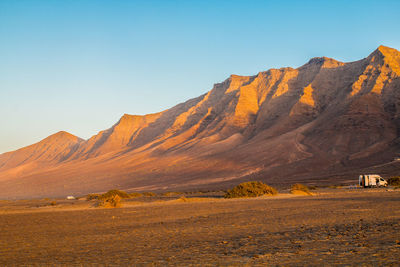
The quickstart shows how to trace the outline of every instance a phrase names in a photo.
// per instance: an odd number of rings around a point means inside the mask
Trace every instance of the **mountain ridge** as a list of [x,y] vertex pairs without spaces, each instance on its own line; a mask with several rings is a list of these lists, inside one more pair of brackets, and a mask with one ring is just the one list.
[[[70,193],[79,192],[84,193],[105,190],[109,187],[138,188],[156,188],[162,190],[195,186],[221,186],[251,177],[270,182],[288,182],[293,178],[281,178],[287,176],[307,180],[316,175],[331,177],[357,169],[357,171],[388,160],[397,154],[398,147],[397,142],[400,125],[400,52],[392,48],[380,46],[366,58],[357,61],[345,63],[326,57],[315,57],[296,69],[290,68],[271,69],[252,76],[231,75],[223,82],[215,84],[209,92],[163,111],[142,116],[125,114],[111,127],[86,140],[72,138],[64,147],[52,148],[41,156],[35,154],[26,162],[21,160],[8,163],[4,153],[0,155],[0,181],[6,179],[12,187],[20,179],[32,184],[38,174],[30,175],[40,167],[43,177],[57,176],[61,180],[50,187],[60,193],[65,191],[58,188],[62,183],[77,184],[83,179],[88,185],[82,190],[71,186]],[[13,168],[25,168],[24,173],[11,174]],[[25,195],[36,195],[34,189]],[[23,167],[25,163],[31,163],[32,167]],[[389,151],[384,155],[378,155],[383,151]]]

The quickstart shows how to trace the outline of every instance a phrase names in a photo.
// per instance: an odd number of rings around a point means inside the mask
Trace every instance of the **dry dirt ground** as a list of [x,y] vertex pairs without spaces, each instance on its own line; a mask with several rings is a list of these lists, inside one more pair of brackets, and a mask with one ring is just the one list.
[[202,199],[142,202],[138,200],[124,203],[124,207],[115,209],[94,208],[90,202],[80,200],[72,201],[58,201],[54,206],[48,205],[52,200],[0,201],[0,266],[7,266],[101,265],[110,266],[295,266],[346,265],[400,266],[400,190],[372,189],[355,190],[343,189],[319,189],[316,196],[299,196],[281,195],[276,197],[249,199]]

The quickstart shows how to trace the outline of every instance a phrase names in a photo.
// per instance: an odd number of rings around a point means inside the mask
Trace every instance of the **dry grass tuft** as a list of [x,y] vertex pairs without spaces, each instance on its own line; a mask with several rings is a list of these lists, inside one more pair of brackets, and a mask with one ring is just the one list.
[[98,205],[98,207],[113,208],[117,208],[121,207],[121,197],[118,196],[120,195],[113,195],[115,196],[111,196],[111,197],[99,200]]
[[183,202],[188,202],[188,199],[184,196],[181,197],[177,200]]
[[240,184],[236,186],[232,189],[227,192],[224,196],[226,198],[237,198],[256,197],[266,195],[275,195],[278,193],[276,189],[263,183],[259,181],[254,181],[250,182],[245,182]]
[[221,199],[219,198],[211,198],[193,197],[187,198],[183,196],[182,197],[175,199],[167,201],[165,202],[168,203],[185,202],[191,202],[189,203],[200,202],[210,202],[221,201]]
[[[122,199],[125,198],[129,198],[134,197],[129,194],[123,191],[115,189],[111,190],[109,190],[109,191],[103,194],[91,194],[87,195],[86,199],[89,200],[104,200],[108,199],[117,195]],[[135,194],[137,193],[133,193],[131,194]]]
[[180,196],[185,194],[182,192],[166,192],[161,195],[169,197],[176,196]]
[[309,188],[305,185],[301,184],[293,184],[290,191],[292,194],[301,195],[312,195]]
[[143,192],[143,194],[142,192],[143,196],[150,197],[156,196],[156,194],[152,192]]
[[86,200],[90,201],[91,200],[95,200],[100,198],[101,194],[89,194],[86,196]]
[[134,198],[144,196],[140,193],[134,192],[132,193],[130,193],[129,196],[130,198]]
[[105,193],[100,196],[100,199],[108,199],[117,195],[121,198],[130,198],[130,195],[127,193],[123,191],[115,189],[111,190],[109,190],[109,191]]
[[397,187],[400,187],[400,176],[395,176],[397,177],[390,177],[387,182],[388,182],[389,185]]
[[123,191],[114,189],[102,194],[91,194],[87,195],[86,199],[89,200],[97,200],[96,207],[116,208],[121,206],[121,199],[134,197],[138,196],[133,194],[138,194],[140,193],[135,193],[129,194]]

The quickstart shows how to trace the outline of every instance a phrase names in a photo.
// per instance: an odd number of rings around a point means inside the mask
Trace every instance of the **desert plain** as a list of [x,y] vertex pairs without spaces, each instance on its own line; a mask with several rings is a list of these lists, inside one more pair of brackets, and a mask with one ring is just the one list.
[[237,199],[224,199],[218,193],[186,194],[184,198],[179,196],[159,197],[141,197],[122,201],[121,208],[97,208],[93,201],[52,199],[0,201],[0,266],[216,266],[320,266],[324,265],[369,266],[400,266],[400,190],[382,189],[318,188],[312,196],[298,196],[283,192],[277,196]]

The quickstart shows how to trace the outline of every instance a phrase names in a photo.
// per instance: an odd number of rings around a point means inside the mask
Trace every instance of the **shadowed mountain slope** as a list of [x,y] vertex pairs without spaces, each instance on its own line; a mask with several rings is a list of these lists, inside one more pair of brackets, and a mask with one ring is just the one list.
[[356,180],[354,175],[362,171],[372,171],[384,174],[393,174],[398,163],[390,161],[399,153],[400,105],[400,52],[391,48],[381,46],[366,58],[355,62],[344,63],[325,57],[311,59],[308,63],[296,69],[291,68],[271,69],[253,76],[232,75],[222,83],[215,84],[211,91],[201,96],[159,113],[142,116],[125,115],[112,127],[85,141],[64,132],[60,132],[26,148],[0,155],[0,197],[18,197],[55,196],[103,191],[115,187],[134,190],[172,190],[225,187],[243,180],[258,179],[271,183],[290,183],[294,181],[323,182]]

